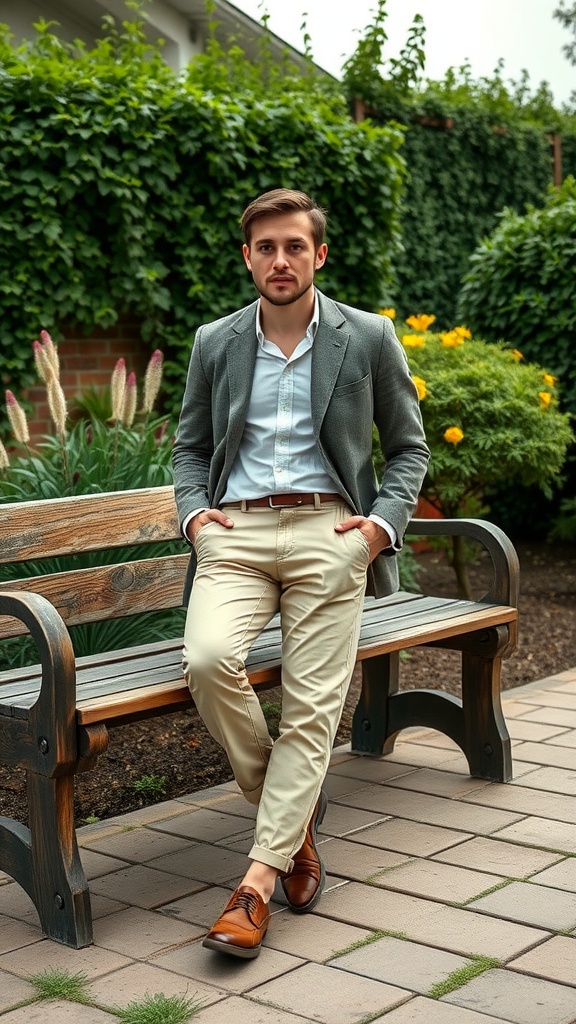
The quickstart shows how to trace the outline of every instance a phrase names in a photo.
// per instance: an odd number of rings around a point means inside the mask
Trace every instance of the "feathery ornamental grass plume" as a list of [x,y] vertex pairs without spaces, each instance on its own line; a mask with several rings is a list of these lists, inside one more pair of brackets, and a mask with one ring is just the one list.
[[45,349],[37,339],[33,343],[34,361],[38,375],[45,384],[50,375],[52,375],[52,367],[48,360],[47,354]]
[[128,376],[126,381],[124,406],[122,420],[123,426],[130,428],[134,421],[137,405],[137,386],[135,373],[131,372]]
[[46,361],[46,365],[50,367],[57,380],[59,380],[60,372],[59,360],[56,346],[54,344],[50,335],[45,329],[40,332],[40,338],[44,356]]
[[9,468],[10,464],[8,454],[1,440],[0,441],[0,471],[3,471]]
[[124,358],[119,358],[113,371],[111,379],[111,389],[112,419],[117,423],[121,422],[123,418],[126,395],[126,366]]
[[6,390],[6,404],[7,414],[16,440],[24,444],[28,444],[30,438],[28,424],[25,412],[21,407],[15,397],[12,391]]
[[149,361],[145,374],[143,407],[146,414],[151,412],[161,386],[163,369],[163,353],[157,349],[153,353]]
[[46,387],[49,409],[58,434],[62,437],[66,432],[66,428],[67,410],[65,397],[58,379],[54,375],[48,379]]

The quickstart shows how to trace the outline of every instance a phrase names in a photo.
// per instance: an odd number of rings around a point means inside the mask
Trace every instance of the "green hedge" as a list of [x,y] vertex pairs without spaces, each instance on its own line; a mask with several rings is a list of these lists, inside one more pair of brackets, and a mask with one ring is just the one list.
[[251,301],[255,293],[241,257],[238,221],[244,206],[261,191],[281,185],[309,190],[329,210],[332,257],[318,280],[321,286],[344,301],[372,308],[384,298],[398,241],[398,214],[403,171],[400,129],[351,122],[344,99],[312,78],[302,83],[280,70],[266,82],[236,51],[231,71],[224,55],[215,51],[192,66],[186,79],[177,78],[144,42],[138,22],[124,25],[121,33],[109,27],[104,39],[91,51],[68,47],[41,27],[37,42],[14,51],[6,35],[0,39],[0,297],[0,378],[14,390],[29,381],[32,367],[30,344],[42,326],[58,337],[62,325],[73,323],[88,331],[95,325],[108,327],[127,311],[142,319],[144,339],[167,353],[166,388],[171,408],[179,404],[192,336],[198,324]]

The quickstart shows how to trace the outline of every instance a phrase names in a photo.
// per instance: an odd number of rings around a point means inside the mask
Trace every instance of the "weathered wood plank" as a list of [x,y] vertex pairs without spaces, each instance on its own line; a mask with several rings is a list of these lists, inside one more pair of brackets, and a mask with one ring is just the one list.
[[[29,592],[41,594],[55,606],[68,626],[83,623],[114,619],[145,612],[181,607],[184,581],[189,561],[189,554],[180,554],[79,570],[17,580],[3,584],[2,593]],[[0,620],[0,639],[26,632],[23,625],[7,618]]]
[[0,504],[0,547],[3,562],[23,561],[80,552],[177,539],[181,538],[172,487],[163,487],[78,496],[31,502]]

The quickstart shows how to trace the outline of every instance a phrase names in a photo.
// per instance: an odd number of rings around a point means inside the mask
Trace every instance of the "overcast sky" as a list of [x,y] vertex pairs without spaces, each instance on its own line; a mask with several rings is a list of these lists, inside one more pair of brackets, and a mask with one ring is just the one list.
[[[408,29],[416,12],[423,16],[426,27],[426,76],[440,78],[449,66],[458,66],[469,59],[475,77],[490,75],[500,57],[505,60],[505,77],[518,79],[523,68],[528,70],[533,88],[545,79],[550,85],[557,103],[565,102],[576,85],[576,70],[563,55],[562,46],[571,36],[552,15],[559,0],[388,0],[386,26],[388,42],[383,56],[393,56],[405,43]],[[339,77],[343,61],[355,48],[358,35],[372,19],[371,11],[377,6],[375,0],[263,0],[232,0],[235,6],[259,21],[263,10],[269,12],[269,29],[299,49],[303,48],[301,26],[305,16],[315,61],[331,73]]]

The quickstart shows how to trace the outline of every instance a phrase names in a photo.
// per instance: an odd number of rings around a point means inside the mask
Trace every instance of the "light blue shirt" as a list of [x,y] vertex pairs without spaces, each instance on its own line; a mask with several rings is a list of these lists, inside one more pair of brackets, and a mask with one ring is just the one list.
[[[335,493],[335,481],[326,473],[319,455],[313,429],[311,409],[311,383],[312,349],[319,322],[319,304],[316,292],[313,314],[305,335],[290,357],[286,357],[275,344],[266,339],[261,327],[260,307],[257,314],[257,337],[258,345],[251,393],[242,440],[230,472],[222,505],[275,494],[298,493]],[[381,517],[372,514],[368,517],[386,529],[394,546],[397,537],[395,529]],[[186,528],[191,519],[205,508],[198,508],[189,514],[182,523],[182,531],[186,537]]]
[[237,502],[245,498],[256,498],[277,493],[330,493],[336,490],[334,481],[324,469],[314,437],[311,409],[311,375],[312,349],[319,317],[317,296],[313,316],[305,335],[290,357],[286,357],[276,345],[265,338],[258,319],[257,333],[258,345],[251,393],[242,440],[230,473],[222,503]]

